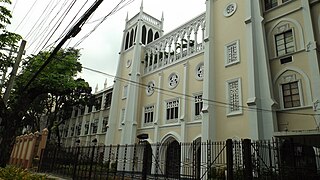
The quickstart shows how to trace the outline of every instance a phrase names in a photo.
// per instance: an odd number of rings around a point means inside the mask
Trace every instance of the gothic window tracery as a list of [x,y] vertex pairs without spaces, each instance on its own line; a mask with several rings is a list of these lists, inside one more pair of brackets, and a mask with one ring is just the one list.
[[168,84],[170,89],[172,89],[176,87],[178,85],[179,81],[179,77],[176,73],[172,73],[172,75],[171,73],[168,79]]
[[199,80],[203,80],[204,72],[204,63],[203,62],[199,64],[198,64],[196,68],[196,79]]
[[149,96],[151,96],[154,92],[155,83],[152,81],[150,81],[147,85],[146,90],[146,94]]

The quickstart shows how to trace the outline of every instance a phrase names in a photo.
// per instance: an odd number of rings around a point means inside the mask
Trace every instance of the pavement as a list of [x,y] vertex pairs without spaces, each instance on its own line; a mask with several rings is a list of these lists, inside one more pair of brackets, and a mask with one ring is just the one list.
[[38,173],[36,174],[42,175],[46,175],[48,178],[56,180],[72,180],[72,178],[60,177],[57,176],[53,174],[43,173]]

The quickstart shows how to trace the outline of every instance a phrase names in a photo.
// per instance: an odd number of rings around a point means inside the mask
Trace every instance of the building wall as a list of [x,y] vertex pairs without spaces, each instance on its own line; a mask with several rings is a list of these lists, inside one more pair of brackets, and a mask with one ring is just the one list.
[[[66,121],[64,125],[61,127],[61,131],[62,143],[66,146],[74,146],[78,145],[85,146],[96,144],[100,145],[105,143],[106,132],[108,128],[106,127],[110,112],[110,106],[105,103],[112,100],[106,98],[108,94],[111,98],[112,91],[112,87],[107,88],[105,84],[104,89],[100,91],[96,91],[94,94],[96,101],[100,101],[100,106],[98,107],[92,106],[90,110],[88,106],[81,108],[75,107],[72,113],[72,117]],[[96,133],[92,130],[96,124]],[[95,143],[91,142],[95,139],[98,141]],[[77,130],[77,125],[81,129]],[[83,109],[82,112],[78,109]],[[111,104],[111,102],[108,103]]]
[[[139,13],[131,19],[127,19],[124,33],[122,49],[119,56],[119,62],[113,92],[111,109],[103,109],[71,119],[69,127],[78,122],[90,121],[109,116],[108,130],[106,134],[101,133],[91,136],[82,133],[79,138],[84,142],[88,142],[93,138],[97,138],[101,142],[107,144],[138,143],[137,134],[147,134],[149,143],[178,141],[187,142],[212,140],[217,141],[230,138],[237,139],[249,138],[254,139],[269,139],[275,136],[288,131],[295,132],[311,131],[320,126],[320,117],[316,115],[320,110],[319,48],[317,45],[320,39],[320,3],[316,0],[291,0],[284,3],[280,0],[276,6],[266,10],[265,1],[222,0],[206,1],[206,12],[180,26],[168,34],[162,34],[163,18],[159,20],[144,13],[142,6]],[[285,107],[284,98],[284,84],[297,83],[298,87],[300,105],[291,108]],[[279,43],[275,38],[289,31],[293,32],[286,34],[293,38],[293,49],[281,55]],[[140,43],[143,35],[139,29],[143,25],[154,32],[160,32],[160,37],[148,43]],[[178,117],[167,121],[167,102],[179,99]],[[195,116],[195,103],[197,95],[202,95],[201,115]],[[131,34],[132,30],[136,31],[134,41],[131,46],[125,47],[127,33]],[[176,86],[170,88],[170,77],[174,72],[177,76]],[[146,110],[153,113],[150,122],[145,123]],[[78,137],[67,137],[66,142],[72,144]],[[175,48],[185,43],[183,50]],[[123,91],[127,87],[126,99]],[[85,130],[83,123],[81,132]]]

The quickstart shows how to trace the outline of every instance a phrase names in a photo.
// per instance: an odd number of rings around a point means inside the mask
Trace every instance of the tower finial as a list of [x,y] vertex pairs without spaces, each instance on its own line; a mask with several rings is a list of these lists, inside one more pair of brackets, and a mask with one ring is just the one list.
[[125,21],[128,21],[128,11],[127,14]]
[[162,11],[161,21],[163,22],[164,20],[164,12]]
[[98,84],[97,84],[95,89],[95,93],[98,92]]
[[106,77],[104,85],[104,89],[107,89],[107,79]]
[[140,12],[141,11],[143,11],[143,0],[141,0]]

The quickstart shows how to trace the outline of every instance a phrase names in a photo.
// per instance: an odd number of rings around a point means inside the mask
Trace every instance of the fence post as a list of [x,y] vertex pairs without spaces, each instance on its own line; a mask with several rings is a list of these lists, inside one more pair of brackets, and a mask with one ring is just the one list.
[[50,168],[50,172],[53,172],[56,158],[57,151],[58,147],[54,147],[53,160]]
[[143,163],[142,176],[142,180],[146,180],[147,178],[147,157],[148,159],[147,154],[147,142],[143,142],[144,147],[143,158]]
[[91,159],[90,163],[89,176],[89,180],[91,179],[92,169],[94,158],[95,145],[93,145],[92,148]]
[[226,144],[226,149],[227,155],[226,153],[227,163],[227,180],[233,180],[233,144],[232,139],[227,139]]
[[74,162],[73,169],[72,179],[76,179],[76,172],[78,161],[79,156],[80,152],[80,146],[77,146],[76,149],[76,154]]
[[244,169],[244,175],[246,180],[252,180],[253,178],[252,170],[252,166],[251,149],[251,140],[249,139],[244,139],[243,142],[243,153]]

